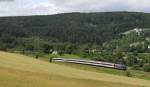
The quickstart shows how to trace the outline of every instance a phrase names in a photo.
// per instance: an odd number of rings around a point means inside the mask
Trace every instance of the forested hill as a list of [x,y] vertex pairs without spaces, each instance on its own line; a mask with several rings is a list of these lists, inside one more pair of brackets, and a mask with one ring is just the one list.
[[119,36],[120,34],[121,33],[137,27],[141,27],[148,28],[150,27],[150,14],[146,13],[126,12],[105,12],[103,13],[70,13],[53,15],[39,16],[32,16],[12,17],[1,17],[0,20],[0,43],[11,43],[11,44],[19,38],[19,39],[24,38],[30,38],[36,36],[40,37],[41,39],[46,40],[52,42],[58,42],[56,43],[62,42],[81,43],[79,44],[90,43],[100,44],[106,41],[108,41]]

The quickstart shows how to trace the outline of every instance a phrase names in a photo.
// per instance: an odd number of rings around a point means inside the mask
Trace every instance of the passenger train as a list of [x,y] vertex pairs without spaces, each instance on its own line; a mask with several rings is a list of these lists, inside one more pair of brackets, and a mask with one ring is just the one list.
[[84,60],[76,59],[72,59],[58,58],[53,58],[52,61],[55,62],[55,61],[58,62],[63,62],[72,63],[81,64],[94,66],[103,67],[117,69],[122,70],[126,70],[127,66],[126,68],[126,65],[120,64],[111,63],[107,62],[96,61]]

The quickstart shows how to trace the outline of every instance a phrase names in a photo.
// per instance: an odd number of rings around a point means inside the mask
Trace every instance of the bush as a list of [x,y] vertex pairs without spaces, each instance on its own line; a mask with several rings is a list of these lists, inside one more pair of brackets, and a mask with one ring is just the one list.
[[132,69],[136,70],[140,70],[140,66],[138,65],[133,65]]
[[147,72],[150,72],[150,63],[145,63],[143,66],[143,70]]
[[128,77],[132,77],[132,75],[130,71],[126,71],[125,75]]
[[0,51],[7,51],[7,46],[3,44],[0,43]]

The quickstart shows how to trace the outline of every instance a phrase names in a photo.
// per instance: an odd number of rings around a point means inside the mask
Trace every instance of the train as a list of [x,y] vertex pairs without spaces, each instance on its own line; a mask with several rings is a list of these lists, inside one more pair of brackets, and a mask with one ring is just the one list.
[[116,69],[121,70],[126,70],[127,68],[127,66],[123,64],[119,64],[106,62],[99,61],[85,60],[81,59],[83,60],[79,59],[73,59],[59,58],[54,58],[53,57],[52,62],[65,62],[70,63],[81,64],[94,66],[103,67]]

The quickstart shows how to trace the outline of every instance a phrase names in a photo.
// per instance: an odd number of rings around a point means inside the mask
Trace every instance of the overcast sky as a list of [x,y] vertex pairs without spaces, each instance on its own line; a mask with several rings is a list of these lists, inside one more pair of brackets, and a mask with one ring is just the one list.
[[28,15],[40,15],[55,14],[60,13],[77,12],[99,12],[116,11],[133,11],[142,12],[146,12],[150,13],[150,0],[0,0],[0,16],[11,16]]

